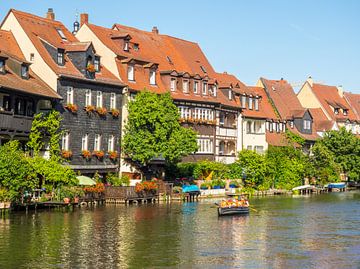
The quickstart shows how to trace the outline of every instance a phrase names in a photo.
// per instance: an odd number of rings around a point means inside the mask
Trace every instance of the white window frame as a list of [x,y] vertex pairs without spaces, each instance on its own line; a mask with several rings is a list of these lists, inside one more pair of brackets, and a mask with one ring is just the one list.
[[242,108],[246,108],[246,95],[242,95],[241,98],[241,106]]
[[232,90],[230,89],[229,88],[228,95],[229,100],[232,100]]
[[208,92],[207,88],[208,84],[205,82],[203,82],[203,86],[202,93],[203,95],[207,95],[207,90]]
[[94,151],[101,151],[101,138],[102,138],[100,134],[95,134],[94,143]]
[[116,109],[116,93],[110,93],[110,109]]
[[82,151],[87,151],[88,149],[88,140],[89,136],[90,135],[86,134],[82,136]]
[[67,89],[67,104],[74,104],[74,92],[73,87],[69,86]]
[[127,77],[129,81],[135,81],[135,69],[134,65],[128,65],[127,73]]
[[257,112],[259,109],[259,98],[256,97],[254,100],[254,108]]
[[91,106],[92,104],[92,99],[91,101],[92,97],[92,93],[90,89],[86,89],[85,94],[85,106]]
[[94,59],[94,67],[96,72],[99,72],[100,70],[100,57],[96,56]]
[[225,113],[224,112],[220,112],[219,115],[219,125],[222,126],[225,124]]
[[253,108],[253,99],[254,98],[250,97],[248,99],[248,106],[249,110],[252,110]]
[[149,73],[149,83],[152,85],[156,85],[156,71],[154,70],[150,70]]
[[189,80],[185,79],[182,81],[182,85],[183,91],[184,93],[188,93],[189,91]]
[[172,91],[176,91],[176,80],[177,82],[176,78],[171,78],[170,83],[170,90]]
[[217,87],[215,84],[213,87],[213,96],[216,97],[217,95]]
[[194,81],[193,88],[194,93],[196,94],[200,93],[198,92],[199,88],[199,82],[198,81]]
[[108,152],[113,152],[115,147],[115,137],[114,135],[110,135],[108,141]]
[[103,93],[101,91],[97,91],[96,98],[96,107],[103,107]]
[[303,122],[303,126],[304,130],[311,130],[311,121],[309,120],[304,120]]
[[62,137],[62,150],[66,150],[67,151],[69,150],[69,146],[70,134],[69,132],[65,132]]
[[198,140],[197,138],[198,149],[197,153],[208,154],[212,154],[213,152],[213,140],[210,138],[199,138]]

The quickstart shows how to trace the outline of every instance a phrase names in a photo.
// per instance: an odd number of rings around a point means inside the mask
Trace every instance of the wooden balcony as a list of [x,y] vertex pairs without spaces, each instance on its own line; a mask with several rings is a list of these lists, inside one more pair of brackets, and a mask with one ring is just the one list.
[[33,117],[30,117],[20,115],[16,115],[15,116],[13,112],[4,111],[0,111],[0,130],[9,133],[29,133],[31,129]]

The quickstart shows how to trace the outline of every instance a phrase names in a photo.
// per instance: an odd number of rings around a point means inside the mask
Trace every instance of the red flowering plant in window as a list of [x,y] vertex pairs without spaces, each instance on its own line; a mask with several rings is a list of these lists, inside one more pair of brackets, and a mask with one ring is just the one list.
[[83,150],[82,152],[82,156],[86,159],[90,159],[91,157],[91,152],[88,150]]
[[68,150],[62,150],[61,155],[64,159],[70,159],[71,158],[73,154],[72,155],[72,151]]
[[69,103],[65,105],[65,108],[70,111],[70,112],[75,113],[78,111],[78,106],[75,104],[74,104]]
[[95,66],[92,64],[88,64],[86,68],[87,71],[91,73],[97,72],[96,71]]
[[109,113],[111,113],[113,117],[118,118],[120,114],[120,111],[118,109],[114,108],[110,110],[112,111]]
[[98,107],[97,106],[96,111],[99,115],[103,117],[104,116],[106,116],[107,110],[106,108],[102,107]]
[[108,154],[109,154],[109,158],[114,161],[117,160],[118,156],[118,152],[116,151],[109,151]]
[[84,110],[88,113],[95,112],[96,110],[95,106],[89,105],[88,105],[84,107]]
[[97,157],[98,159],[102,159],[104,156],[104,152],[100,150],[97,150],[93,152],[93,155]]

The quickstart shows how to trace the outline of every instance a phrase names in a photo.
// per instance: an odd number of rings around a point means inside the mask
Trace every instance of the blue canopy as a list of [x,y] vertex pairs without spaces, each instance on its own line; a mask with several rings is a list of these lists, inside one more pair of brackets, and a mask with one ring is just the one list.
[[198,186],[196,185],[183,185],[182,187],[182,191],[183,193],[190,192],[200,192],[200,190]]

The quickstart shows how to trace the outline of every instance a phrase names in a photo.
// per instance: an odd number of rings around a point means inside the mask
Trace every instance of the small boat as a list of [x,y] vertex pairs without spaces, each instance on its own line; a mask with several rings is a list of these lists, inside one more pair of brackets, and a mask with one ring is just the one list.
[[218,216],[232,215],[239,214],[249,214],[249,209],[248,205],[247,207],[243,206],[245,207],[218,207]]
[[329,183],[327,187],[330,190],[328,191],[337,192],[344,191],[346,186],[346,184],[342,182],[338,182],[340,183]]

